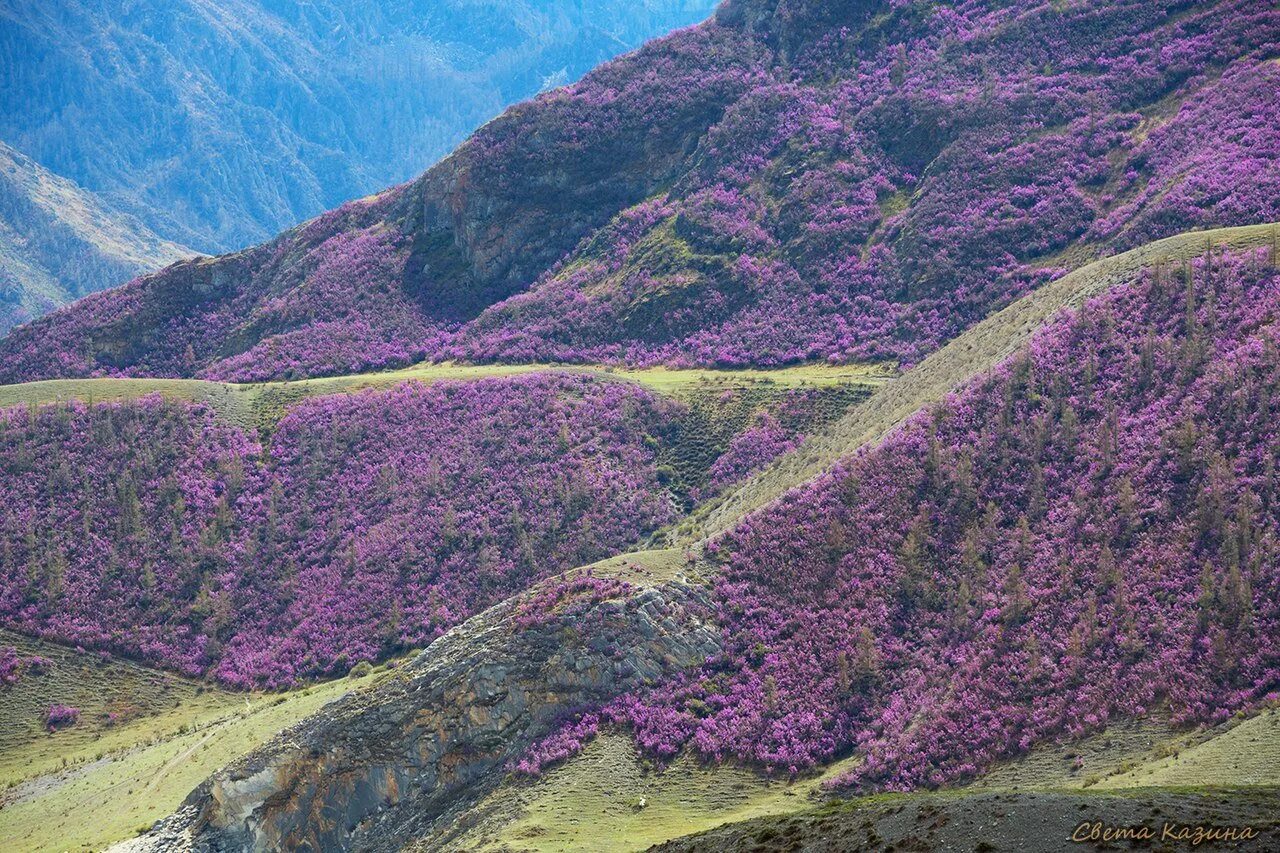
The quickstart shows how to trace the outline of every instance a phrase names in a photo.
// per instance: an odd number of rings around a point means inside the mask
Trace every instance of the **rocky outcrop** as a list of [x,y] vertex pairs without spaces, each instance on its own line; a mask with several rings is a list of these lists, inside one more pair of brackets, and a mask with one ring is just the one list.
[[395,850],[431,832],[435,823],[487,790],[501,778],[508,762],[549,731],[566,713],[654,681],[675,670],[695,665],[717,649],[718,633],[705,619],[706,587],[683,578],[575,609],[572,617],[553,613],[530,616],[517,600],[488,610],[440,638],[418,657],[373,688],[349,695],[213,777],[191,794],[177,813],[158,824],[149,834],[119,847],[127,851],[336,850]]

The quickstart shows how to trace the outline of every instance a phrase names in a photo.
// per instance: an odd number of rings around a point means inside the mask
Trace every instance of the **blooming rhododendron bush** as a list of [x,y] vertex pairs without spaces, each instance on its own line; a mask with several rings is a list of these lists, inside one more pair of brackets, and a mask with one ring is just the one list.
[[913,418],[889,439],[746,521],[712,545],[722,564],[714,581],[724,652],[697,671],[657,689],[614,702],[571,724],[533,753],[524,770],[572,752],[604,720],[631,725],[641,747],[664,759],[687,747],[715,759],[738,759],[793,773],[855,751],[866,756],[844,783],[901,790],[962,779],[1040,742],[1098,731],[1112,719],[1167,707],[1177,722],[1217,722],[1280,692],[1280,471],[1280,327],[1280,276],[1264,256],[1251,254],[1151,272],[1040,332],[1028,349],[967,389]]
[[427,642],[455,623],[549,574],[614,553],[671,518],[671,503],[658,482],[651,445],[673,418],[675,407],[632,384],[560,375],[532,375],[467,383],[408,384],[387,392],[311,399],[290,409],[264,446],[202,405],[150,397],[136,403],[8,409],[0,417],[0,621],[18,630],[123,653],[194,674],[211,671],[233,685],[287,685],[302,677],[344,672],[352,663]]
[[425,386],[407,385],[386,394],[320,398],[295,407],[281,422],[271,443],[269,486],[234,583],[224,585],[221,604],[242,628],[226,644],[218,674],[229,681],[282,681],[378,656],[387,649],[424,644],[471,614],[522,589],[537,578],[607,556],[672,518],[671,505],[657,481],[653,453],[644,440],[661,431],[672,414],[671,406],[633,385],[563,375]]

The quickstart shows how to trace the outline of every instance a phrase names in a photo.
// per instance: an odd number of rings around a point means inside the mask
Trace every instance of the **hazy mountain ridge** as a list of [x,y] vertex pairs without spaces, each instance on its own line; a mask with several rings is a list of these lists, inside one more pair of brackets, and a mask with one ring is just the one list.
[[64,178],[52,174],[27,157],[0,143],[0,332],[84,295],[121,283],[196,253],[189,249],[159,238],[133,217],[104,207],[99,199]]
[[547,2],[360,3],[334,0],[308,4],[282,0],[139,2],[99,5],[72,0],[49,3],[27,1],[8,5],[0,16],[0,72],[9,84],[0,98],[0,137],[56,173],[65,175],[168,238],[206,252],[239,249],[331,207],[418,174],[506,104],[534,94],[548,82],[564,82],[644,40],[707,16],[711,0],[647,0],[638,4]]
[[580,82],[513,108],[416,181],[339,209],[252,251],[176,269],[78,307],[0,342],[0,375],[11,381],[65,375],[189,375],[244,380],[349,372],[431,358],[740,365],[809,361],[917,360],[1001,305],[1093,257],[1190,228],[1274,220],[1280,128],[1268,106],[1277,83],[1280,12],[1233,0],[1199,4],[1003,5],[969,2],[943,10],[914,5],[726,4],[713,22],[673,34],[594,71]]

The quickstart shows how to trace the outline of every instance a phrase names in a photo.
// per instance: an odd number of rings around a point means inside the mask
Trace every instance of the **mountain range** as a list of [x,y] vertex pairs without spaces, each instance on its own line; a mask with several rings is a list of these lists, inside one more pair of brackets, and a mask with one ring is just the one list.
[[158,237],[134,217],[104,206],[100,198],[51,173],[27,157],[0,142],[0,291],[0,330],[6,330],[86,294],[110,287],[194,254],[191,250]]
[[994,309],[1087,260],[1193,227],[1266,222],[1275,198],[1277,130],[1269,109],[1277,85],[1272,10],[1249,3],[1197,4],[1179,12],[1158,4],[947,10],[894,6],[732,2],[711,23],[660,39],[570,85],[510,109],[420,178],[365,200],[352,202],[252,249],[219,259],[187,262],[22,330],[0,343],[5,381],[72,375],[198,376],[239,381],[354,372],[432,359],[741,365],[889,360],[910,364]]
[[[699,20],[710,12],[711,0],[645,0],[641,2],[469,2],[364,3],[333,0],[300,3],[271,0],[90,3],[60,0],[10,3],[0,10],[0,140],[63,181],[69,181],[143,243],[161,240],[184,247],[184,256],[237,250],[346,201],[406,179],[435,162],[473,130],[514,102],[575,79],[590,68],[651,37]],[[59,252],[45,242],[28,240],[9,247],[5,269],[23,310],[0,329],[79,296],[156,269],[175,256],[139,257],[113,268],[59,270]],[[93,250],[111,259],[121,238],[112,232]],[[34,220],[21,216],[7,224],[20,230]]]
[[[906,849],[1061,850],[1080,825],[1217,827],[1238,850],[1269,850],[1280,840],[1280,572],[1280,192],[1280,9],[1243,0],[959,0],[726,0],[706,23],[669,34],[503,112],[417,178],[341,205],[247,250],[181,261],[53,312],[0,338],[0,513],[0,617],[8,753],[0,837],[36,850],[120,842],[119,851],[224,850]],[[125,661],[139,700],[111,698]]]

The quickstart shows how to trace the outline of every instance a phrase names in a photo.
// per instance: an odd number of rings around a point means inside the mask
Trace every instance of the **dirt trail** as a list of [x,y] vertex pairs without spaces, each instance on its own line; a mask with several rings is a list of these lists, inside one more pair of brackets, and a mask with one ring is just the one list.
[[169,772],[192,757],[198,750],[218,733],[222,725],[217,725],[190,747],[167,762],[152,778],[145,787],[144,792],[149,793],[154,791]]

